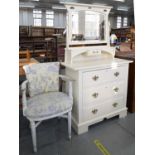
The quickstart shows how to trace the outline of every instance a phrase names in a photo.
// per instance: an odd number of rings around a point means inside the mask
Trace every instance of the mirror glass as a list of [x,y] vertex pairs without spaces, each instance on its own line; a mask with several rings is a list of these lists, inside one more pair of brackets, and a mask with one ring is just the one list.
[[90,11],[86,11],[82,10],[80,11],[73,11],[72,14],[72,20],[71,18],[72,26],[72,33],[71,40],[74,41],[82,41],[97,40],[101,41],[105,40],[105,19],[104,14],[98,13],[100,12]]

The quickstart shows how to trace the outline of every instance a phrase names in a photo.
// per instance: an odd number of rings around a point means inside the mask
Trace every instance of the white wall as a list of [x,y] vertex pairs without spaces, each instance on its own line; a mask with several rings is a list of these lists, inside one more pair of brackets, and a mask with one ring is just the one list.
[[[26,9],[20,8],[19,11],[19,25],[31,26],[31,25],[33,26],[34,25],[33,22],[33,9]],[[54,27],[56,27],[65,28],[66,26],[66,13],[62,11],[54,11]],[[42,26],[46,26],[46,16],[45,11],[47,10],[42,10]]]
[[66,13],[64,12],[59,11],[55,11],[54,14],[54,27],[58,27],[65,28],[66,26]]
[[116,16],[110,15],[109,16],[110,28],[116,28]]
[[32,25],[33,25],[33,15],[32,10],[28,9],[19,9],[19,25],[29,25],[27,26]]
[[122,28],[123,26],[123,19],[124,17],[128,17],[128,26],[133,26],[134,24],[134,16],[132,15],[123,15],[117,14],[119,15],[114,14],[116,15],[110,15],[109,18],[111,28],[117,28],[117,16],[121,16],[122,18]]
[[[33,27],[33,10],[31,9],[26,9],[20,8],[19,11],[19,25],[25,25],[29,26],[32,25]],[[61,10],[54,10],[54,27],[66,28],[64,27],[66,27],[66,12]],[[112,15],[110,13],[109,17],[109,21],[110,21],[111,28],[116,28],[117,15],[116,14]],[[128,16],[126,15],[119,15],[122,16],[122,19],[123,20],[123,17],[127,17],[126,16],[128,17],[128,26],[134,25],[134,16],[132,15]],[[43,14],[42,12],[43,19],[42,17],[42,26],[46,26],[45,10],[42,10]],[[123,21],[122,20],[122,23],[123,25]]]

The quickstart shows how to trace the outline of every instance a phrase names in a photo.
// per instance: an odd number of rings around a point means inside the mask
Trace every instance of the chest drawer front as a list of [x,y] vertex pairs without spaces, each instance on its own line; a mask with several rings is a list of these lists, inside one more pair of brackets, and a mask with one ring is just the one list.
[[84,121],[85,121],[97,118],[98,117],[102,117],[100,116],[106,115],[112,113],[113,113],[118,110],[127,107],[124,105],[126,105],[125,101],[123,97],[119,97],[121,98],[118,98],[106,101],[99,104],[91,107],[89,108],[84,108],[83,115]]
[[84,90],[83,91],[83,105],[85,106],[89,106],[95,104],[95,103],[100,101],[104,101],[105,99],[112,98],[120,96],[123,96],[125,89],[124,81],[120,81],[122,82],[115,82],[105,85],[100,85],[102,86],[88,88]]
[[108,94],[106,90],[107,88],[105,86],[102,86],[98,87],[93,87],[89,89],[85,89],[83,95],[83,102],[85,106],[90,106],[92,102],[96,102],[104,100],[107,95]]
[[116,97],[123,96],[125,91],[126,91],[126,86],[125,81],[120,81],[118,82],[114,82],[106,86],[107,95],[106,98],[111,98]]
[[116,81],[121,80],[127,78],[127,66],[120,66],[122,67],[118,67],[114,69],[107,69],[101,70],[91,71],[83,73],[83,87],[85,87],[83,88],[97,85],[101,85],[99,84],[112,81],[118,80]]
[[106,77],[108,70],[99,70],[95,71],[85,72],[83,75],[83,86],[86,87],[96,85],[98,85],[104,81],[106,81],[107,78]]
[[127,79],[128,71],[128,66],[123,66],[113,69],[109,69],[108,71],[108,75],[107,76],[110,81],[117,81]]
[[107,110],[106,111],[105,113],[107,113],[105,114],[112,113],[118,110],[126,107],[126,102],[124,101],[126,101],[124,97],[120,97],[118,98],[112,99],[108,101],[107,102],[105,106],[102,107]]
[[103,113],[104,115],[102,105],[96,105],[98,106],[94,106],[90,108],[84,108],[83,111],[83,118],[84,120],[82,121],[86,121],[99,117],[100,115],[101,117]]

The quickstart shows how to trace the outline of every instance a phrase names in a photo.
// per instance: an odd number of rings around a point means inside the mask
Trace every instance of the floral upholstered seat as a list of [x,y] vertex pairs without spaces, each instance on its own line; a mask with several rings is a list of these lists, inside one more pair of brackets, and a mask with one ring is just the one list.
[[27,100],[27,108],[25,112],[26,115],[30,118],[34,118],[47,117],[53,115],[55,115],[62,112],[67,111],[67,110],[72,108],[72,99],[69,98],[65,93],[59,92],[50,92],[46,93],[34,96]]
[[[63,75],[59,75],[59,66],[60,66],[59,62],[51,62],[49,63],[31,64],[23,67],[25,71],[27,80],[22,83],[22,94],[23,110],[23,114],[30,122],[32,137],[33,146],[34,152],[37,152],[36,128],[41,122],[41,121],[59,116],[60,117],[67,118],[68,120],[68,130],[69,138],[71,138],[71,112],[73,103],[72,92],[72,81],[70,78]],[[59,78],[60,78],[65,81],[66,85],[66,88],[65,86],[67,92],[59,92]],[[27,98],[26,93],[28,90],[29,98]]]

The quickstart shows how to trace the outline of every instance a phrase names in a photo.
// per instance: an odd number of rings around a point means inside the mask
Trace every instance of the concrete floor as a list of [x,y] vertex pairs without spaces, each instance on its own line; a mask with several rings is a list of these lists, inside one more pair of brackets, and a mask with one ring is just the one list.
[[[63,119],[53,119],[46,121],[42,122],[42,123],[37,129],[37,133],[38,151],[35,155],[105,155],[98,148],[95,144],[93,140],[99,140],[104,147],[109,151],[110,155],[135,155],[135,114],[128,113],[127,118],[120,119],[117,117],[107,120],[101,122],[90,127],[89,128],[89,132],[81,135],[77,135],[72,129],[72,137],[71,141],[68,140],[67,127],[67,120]],[[29,126],[29,122],[23,117],[20,111],[20,121],[19,128],[20,126],[19,145],[19,149],[20,155],[30,155],[34,154],[32,148],[32,143],[30,131]]]

